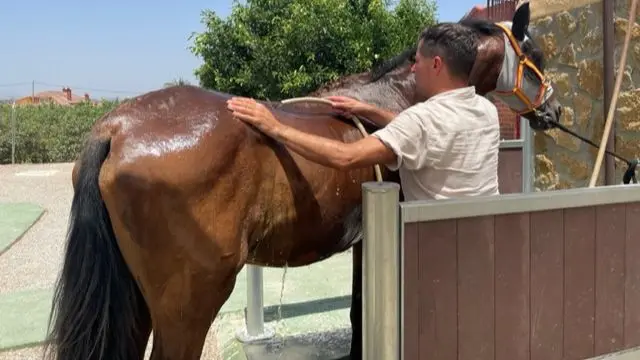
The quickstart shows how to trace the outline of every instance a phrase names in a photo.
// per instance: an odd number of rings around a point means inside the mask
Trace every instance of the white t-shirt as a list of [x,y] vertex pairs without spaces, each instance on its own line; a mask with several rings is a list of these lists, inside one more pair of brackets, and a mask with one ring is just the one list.
[[498,195],[498,157],[500,141],[500,129],[497,108],[487,99],[475,93],[475,88],[471,86],[438,94],[405,110],[386,126],[371,135],[379,139],[397,155],[396,163],[385,165],[392,170],[399,170],[402,189],[406,200],[425,200],[454,198],[483,195]]

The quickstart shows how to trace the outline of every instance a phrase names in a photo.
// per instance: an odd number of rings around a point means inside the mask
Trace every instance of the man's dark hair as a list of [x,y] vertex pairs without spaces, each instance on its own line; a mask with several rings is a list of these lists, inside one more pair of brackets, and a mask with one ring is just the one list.
[[472,69],[477,55],[477,46],[479,37],[475,30],[458,23],[441,23],[427,28],[421,33],[420,38],[423,42],[419,52],[426,57],[440,56],[447,65],[450,70],[451,75],[465,81],[469,78]]

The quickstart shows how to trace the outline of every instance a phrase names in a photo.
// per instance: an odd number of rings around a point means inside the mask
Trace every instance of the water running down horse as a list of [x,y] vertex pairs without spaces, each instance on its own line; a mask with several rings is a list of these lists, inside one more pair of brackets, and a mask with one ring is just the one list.
[[[374,168],[340,172],[308,161],[232,118],[225,105],[230,95],[184,85],[152,92],[132,99],[97,121],[73,172],[74,192],[64,264],[54,297],[49,348],[57,359],[102,359],[117,360],[142,359],[152,328],[154,335],[151,359],[199,359],[209,327],[235,285],[236,276],[245,264],[281,267],[305,266],[354,247],[351,359],[361,359],[361,183],[374,180]],[[482,95],[497,89],[515,89],[509,104],[528,118],[533,129],[550,129],[546,119],[559,120],[560,108],[543,76],[542,52],[526,34],[530,11],[527,3],[517,10],[509,31],[485,21],[464,21],[483,35],[471,82]],[[310,95],[346,94],[398,113],[417,102],[410,71],[412,48],[372,73],[353,75]],[[271,103],[281,120],[302,130],[350,143],[362,135],[349,119],[340,118],[327,105]],[[397,181],[397,175],[383,168],[383,180]],[[520,48],[531,62],[513,60]]]

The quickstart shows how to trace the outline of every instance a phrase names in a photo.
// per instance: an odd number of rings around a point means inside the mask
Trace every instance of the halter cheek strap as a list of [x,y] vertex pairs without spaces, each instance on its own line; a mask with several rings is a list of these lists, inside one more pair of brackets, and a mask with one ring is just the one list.
[[[550,98],[553,92],[553,89],[544,76],[538,69],[534,63],[526,57],[510,29],[502,23],[496,23],[504,32],[505,44],[504,60],[498,80],[496,88],[492,93],[499,98],[518,114],[522,114],[534,111],[542,104]],[[526,73],[535,76],[536,80],[527,79]]]

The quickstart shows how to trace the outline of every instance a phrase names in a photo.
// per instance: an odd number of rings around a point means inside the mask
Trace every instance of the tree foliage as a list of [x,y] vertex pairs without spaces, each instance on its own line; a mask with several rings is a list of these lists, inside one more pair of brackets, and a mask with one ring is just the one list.
[[368,71],[379,62],[396,54],[415,44],[421,30],[435,22],[435,3],[431,0],[400,0],[393,6],[383,0],[246,0],[246,4],[241,4],[234,0],[232,13],[224,20],[208,9],[202,12],[202,21],[206,27],[205,31],[193,35],[191,51],[203,60],[203,65],[194,72],[201,86],[238,95],[274,100],[302,95],[311,92],[327,82],[333,81],[344,75]]
[[82,103],[71,106],[51,104],[16,106],[13,114],[11,105],[6,104],[0,105],[0,164],[6,164],[11,163],[12,144],[15,140],[15,163],[34,163],[67,162],[74,161],[82,148],[85,139],[95,121],[120,103],[116,101],[104,101],[95,106],[90,103]]

